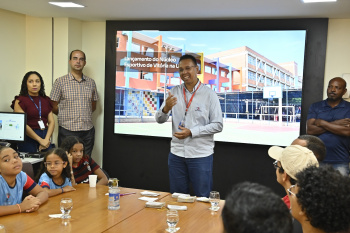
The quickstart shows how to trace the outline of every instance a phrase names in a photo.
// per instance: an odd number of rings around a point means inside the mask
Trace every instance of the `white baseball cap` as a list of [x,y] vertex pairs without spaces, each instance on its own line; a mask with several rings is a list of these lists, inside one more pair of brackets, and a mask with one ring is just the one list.
[[280,161],[283,168],[289,176],[296,180],[295,175],[302,170],[309,166],[314,166],[312,165],[318,166],[319,164],[315,156],[312,151],[305,147],[298,145],[292,145],[285,148],[282,148],[277,146],[273,146],[269,148],[268,153],[270,157],[276,160]]

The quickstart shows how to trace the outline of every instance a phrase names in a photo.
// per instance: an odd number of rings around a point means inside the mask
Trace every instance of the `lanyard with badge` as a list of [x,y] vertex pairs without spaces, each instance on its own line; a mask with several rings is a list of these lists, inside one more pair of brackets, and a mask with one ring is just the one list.
[[39,116],[40,120],[38,122],[40,129],[43,130],[45,129],[45,126],[41,118],[41,99],[39,95],[39,107],[37,106],[33,99],[30,95],[28,95],[31,100],[34,104],[36,108],[37,108],[39,112]]
[[185,87],[183,87],[183,95],[186,107],[185,113],[183,119],[180,121],[179,126],[184,127],[185,127],[185,121],[187,113],[188,110],[191,104],[193,99],[196,92],[199,88],[201,86],[201,82],[199,82],[199,84],[195,91],[193,93],[188,103],[187,102]]

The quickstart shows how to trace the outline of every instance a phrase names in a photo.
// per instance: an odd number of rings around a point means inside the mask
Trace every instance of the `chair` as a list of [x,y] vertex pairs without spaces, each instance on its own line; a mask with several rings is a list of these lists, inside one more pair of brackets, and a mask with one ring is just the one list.
[[22,171],[24,172],[30,177],[34,180],[34,172],[32,164],[29,162],[23,162]]
[[101,170],[103,171],[109,181],[109,179],[110,177],[106,171],[100,167]]
[[[28,176],[34,180],[34,170],[32,164],[29,162],[23,162],[22,165],[22,171],[26,173]],[[25,191],[24,191],[22,196],[22,200],[24,200],[25,197],[29,195],[30,194]]]

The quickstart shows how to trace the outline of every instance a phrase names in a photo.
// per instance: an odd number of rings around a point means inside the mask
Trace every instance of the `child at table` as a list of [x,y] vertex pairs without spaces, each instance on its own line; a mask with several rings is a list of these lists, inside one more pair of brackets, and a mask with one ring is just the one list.
[[62,141],[61,148],[63,149],[68,153],[72,155],[73,159],[72,166],[74,174],[75,181],[77,184],[82,183],[89,183],[89,175],[93,175],[93,174],[97,175],[98,182],[96,183],[99,185],[107,185],[108,181],[107,177],[103,171],[101,170],[99,165],[89,156],[85,154],[85,149],[84,143],[79,137],[73,136],[68,136]]
[[67,155],[66,151],[60,148],[55,148],[50,150],[45,154],[44,159],[44,166],[42,169],[42,176],[41,174],[38,184],[48,193],[50,197],[66,192],[77,190],[71,186],[76,185],[75,181],[72,168],[71,169],[72,160],[72,156],[69,154]]
[[[38,210],[39,206],[45,202],[46,202],[48,198],[48,194],[38,185],[25,173],[22,170],[22,161],[17,152],[9,147],[0,147],[0,152],[0,216],[8,215],[17,213],[26,212],[33,212]],[[22,200],[23,191],[27,191],[30,195],[26,197]]]

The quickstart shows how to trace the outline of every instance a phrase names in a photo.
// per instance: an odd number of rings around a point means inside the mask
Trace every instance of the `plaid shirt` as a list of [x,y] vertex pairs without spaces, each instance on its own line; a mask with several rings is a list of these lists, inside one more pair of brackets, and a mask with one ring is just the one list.
[[95,81],[92,79],[84,75],[82,79],[79,83],[71,73],[68,74],[57,79],[54,84],[51,91],[51,100],[59,103],[58,108],[59,109],[58,116],[58,120],[59,126],[71,131],[82,131],[89,130],[93,127],[92,118],[92,101],[96,101],[99,99],[96,87]]

